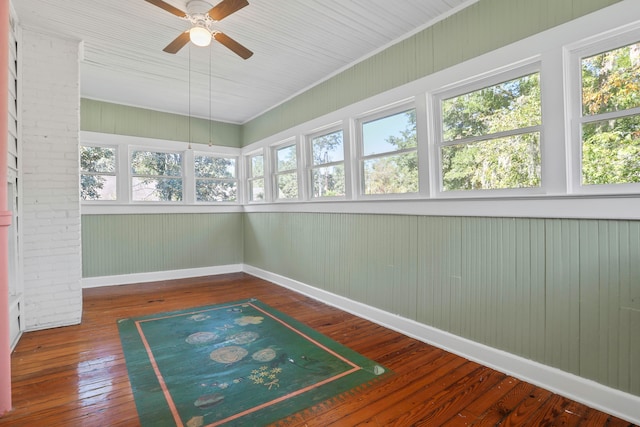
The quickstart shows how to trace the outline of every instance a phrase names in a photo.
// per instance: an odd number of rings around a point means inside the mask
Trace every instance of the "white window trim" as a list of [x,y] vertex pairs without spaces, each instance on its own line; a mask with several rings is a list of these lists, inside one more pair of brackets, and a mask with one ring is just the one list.
[[[541,124],[524,128],[519,128],[487,135],[466,138],[462,140],[450,141],[443,141],[442,110],[442,101],[448,99],[486,88],[515,79],[536,73],[540,75],[540,85],[543,85],[542,80],[541,65],[537,58],[531,58],[525,63],[511,64],[503,69],[468,80],[458,85],[453,85],[444,90],[434,92],[433,98],[433,130],[434,134],[432,155],[433,159],[433,169],[436,175],[432,177],[434,182],[433,193],[435,198],[456,198],[497,197],[512,197],[543,194],[545,193],[544,181],[541,176],[541,183],[540,187],[520,188],[494,189],[462,190],[443,190],[442,151],[443,147],[462,144],[470,144],[475,142],[489,140],[527,133],[537,132],[540,136],[541,164],[541,174],[544,167],[544,159],[542,155],[542,147],[544,143],[545,132],[543,115]],[[541,92],[541,107],[544,102]]]
[[581,59],[587,57],[634,43],[640,42],[640,22],[633,24],[621,27],[608,32],[568,46],[564,50],[566,77],[568,82],[565,96],[566,108],[568,112],[568,134],[567,139],[570,148],[569,185],[569,191],[574,194],[585,195],[615,195],[636,194],[640,193],[640,183],[582,185],[582,124],[614,118],[640,114],[640,107],[618,112],[612,112],[589,116],[582,116],[582,90]]
[[[308,134],[304,136],[305,143],[306,159],[309,159],[305,164],[305,168],[309,187],[307,190],[309,196],[309,200],[316,202],[329,201],[346,200],[349,186],[348,184],[350,179],[346,171],[348,145],[345,140],[345,130],[341,121]],[[343,165],[345,184],[345,195],[341,196],[322,196],[318,197],[314,196],[313,183],[313,170],[321,168],[335,166]],[[331,162],[315,165],[313,161],[313,139],[330,134],[342,131],[343,151],[343,160]]]
[[[187,195],[188,191],[187,186],[189,184],[185,175],[185,166],[187,153],[184,151],[172,149],[165,149],[146,146],[130,145],[128,148],[128,154],[127,158],[129,175],[128,173],[129,203],[154,204],[170,204],[193,203],[193,194]],[[180,178],[182,181],[182,200],[178,201],[155,201],[151,200],[147,201],[139,200],[133,200],[132,187],[133,187],[132,180],[137,177],[148,177],[152,178],[157,177],[161,179],[169,179]],[[181,172],[179,176],[175,175],[137,175],[132,172],[132,157],[134,152],[143,152],[160,153],[179,154],[181,157]],[[191,164],[193,164],[193,157],[191,160]]]
[[[272,191],[271,192],[271,200],[275,203],[289,203],[307,200],[305,188],[303,184],[303,174],[300,172],[302,168],[301,164],[305,164],[304,153],[300,148],[299,138],[294,137],[271,146],[270,152],[272,157],[270,163]],[[291,174],[296,173],[297,191],[298,197],[289,199],[278,197],[279,190],[278,187],[278,177],[281,175]],[[296,153],[296,168],[279,171],[277,163],[278,161],[277,152],[282,149],[294,146],[295,147]]]
[[[268,198],[269,193],[267,190],[268,180],[266,176],[268,166],[265,150],[261,148],[258,150],[244,154],[245,161],[244,161],[246,173],[245,178],[246,183],[242,186],[246,189],[246,199],[244,199],[245,203],[250,204],[257,203],[255,204],[266,203]],[[252,200],[251,183],[257,179],[263,179],[263,188],[264,196],[262,200]],[[263,174],[260,176],[252,176],[252,158],[256,157],[261,155],[263,159]]]
[[[242,206],[241,201],[243,196],[240,184],[243,180],[243,169],[240,163],[241,150],[237,148],[220,146],[210,146],[203,144],[191,144],[191,149],[187,142],[165,140],[85,131],[80,131],[80,145],[91,146],[115,147],[117,151],[118,200],[112,201],[105,200],[99,201],[81,201],[82,214],[121,214],[171,212],[176,213],[207,212],[242,212]],[[183,168],[182,172],[183,186],[183,200],[179,202],[147,201],[132,201],[132,197],[130,184],[132,175],[130,165],[131,153],[134,150],[156,151],[163,152],[178,152],[183,154]],[[195,202],[195,179],[193,167],[193,159],[194,151],[206,155],[236,158],[236,173],[238,181],[238,200],[234,202]]]
[[[240,175],[239,170],[241,161],[239,155],[225,155],[218,153],[207,152],[199,149],[195,149],[192,144],[191,154],[193,157],[192,165],[195,165],[195,156],[203,156],[222,159],[233,159],[235,164],[234,178],[200,177],[195,176],[195,172],[194,171],[193,187],[192,194],[194,195],[194,199],[193,203],[200,205],[209,204],[223,205],[221,204],[237,204],[241,202],[242,198],[241,192],[243,189],[240,180]],[[197,179],[211,181],[217,181],[234,182],[236,185],[236,201],[199,201],[198,202],[195,189]]]
[[86,143],[80,143],[81,147],[85,147],[106,148],[114,150],[114,154],[115,170],[113,174],[108,173],[90,172],[80,169],[80,175],[88,174],[91,175],[95,175],[114,176],[116,180],[116,200],[81,200],[82,204],[89,203],[97,203],[101,204],[107,202],[118,202],[122,198],[125,193],[121,193],[121,183],[120,157],[121,157],[119,147],[115,145],[105,144],[101,144],[88,142]]
[[[352,174],[352,178],[354,185],[354,191],[353,195],[355,200],[378,200],[411,199],[420,198],[423,192],[423,185],[428,185],[420,181],[420,167],[422,164],[420,155],[423,150],[420,150],[421,140],[426,140],[426,135],[420,133],[420,126],[418,115],[422,109],[419,109],[415,98],[411,98],[398,101],[356,116],[354,119],[354,144],[351,145],[354,155],[352,161],[352,171],[358,171]],[[365,194],[364,189],[364,161],[373,159],[389,157],[400,154],[408,153],[416,151],[418,158],[419,172],[418,192],[408,193]],[[363,124],[373,121],[405,112],[416,109],[416,130],[417,146],[414,148],[391,151],[369,155],[364,155],[363,135],[362,130]]]

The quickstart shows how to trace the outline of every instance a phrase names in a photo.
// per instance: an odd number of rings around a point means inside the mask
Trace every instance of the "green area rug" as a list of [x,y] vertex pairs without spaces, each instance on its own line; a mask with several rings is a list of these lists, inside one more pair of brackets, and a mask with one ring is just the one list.
[[388,373],[387,369],[255,299],[251,299],[135,318],[118,320],[120,335],[141,426],[256,426],[270,424],[324,401],[341,398],[347,393],[364,386]]

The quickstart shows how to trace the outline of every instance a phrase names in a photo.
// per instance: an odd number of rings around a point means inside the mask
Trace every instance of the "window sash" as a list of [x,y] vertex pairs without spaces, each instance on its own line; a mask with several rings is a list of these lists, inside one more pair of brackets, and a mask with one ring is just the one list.
[[[540,193],[542,186],[542,139],[544,132],[542,96],[541,83],[543,79],[539,64],[534,63],[508,71],[481,78],[472,83],[441,93],[434,97],[436,136],[433,153],[436,159],[435,170],[437,171],[435,192],[437,196],[450,196],[457,193],[500,192],[520,191],[524,194],[531,192]],[[469,101],[476,97],[489,97],[494,93],[499,100],[504,92],[504,103],[499,103],[499,108],[485,110],[486,117],[497,122],[484,123],[476,116],[472,116],[466,123],[464,116],[460,118],[460,130],[455,134],[447,136],[447,126],[445,122],[445,102],[455,100]],[[534,145],[518,143],[525,152],[513,152],[511,144],[523,138],[528,139],[527,135],[536,135]],[[523,93],[521,89],[523,85],[531,84],[529,93],[538,96],[527,103],[520,104]],[[506,144],[503,149],[497,147],[492,151],[486,148],[500,141]],[[512,111],[519,111],[525,117],[510,116]],[[457,155],[456,150],[460,155],[460,160],[452,159],[449,154]],[[533,118],[526,114],[527,109],[533,109]],[[520,159],[521,164],[511,164],[513,159]],[[472,110],[460,110],[466,114],[474,112]],[[514,108],[522,105],[524,109],[515,110]],[[477,129],[472,128],[474,124],[480,125]],[[507,126],[503,123],[503,119],[507,119]],[[469,126],[469,131],[462,131]],[[454,177],[460,181],[456,183]]]
[[[603,109],[590,113],[585,105],[585,90],[583,68],[584,60],[619,50],[632,45],[640,46],[640,31],[636,30],[628,31],[591,43],[575,47],[568,56],[566,63],[571,81],[571,136],[570,140],[571,146],[570,191],[575,194],[632,194],[640,192],[640,165],[635,159],[640,153],[640,142],[633,143],[638,140],[628,133],[623,137],[625,127],[606,130],[609,124],[626,121],[630,123],[640,121],[640,98],[626,108],[617,108]],[[589,132],[589,136],[585,135],[585,129],[594,130],[604,123],[608,124],[601,127],[603,131]]]
[[[97,168],[89,169],[82,168],[82,162],[81,160],[80,181],[80,186],[81,198],[83,202],[112,202],[118,200],[118,175],[118,148],[109,145],[87,144],[81,144],[81,157],[83,149],[98,149],[111,151],[112,155],[112,164],[107,170],[97,170]],[[87,180],[94,180],[97,182],[88,185]],[[108,170],[112,168],[112,171]]]

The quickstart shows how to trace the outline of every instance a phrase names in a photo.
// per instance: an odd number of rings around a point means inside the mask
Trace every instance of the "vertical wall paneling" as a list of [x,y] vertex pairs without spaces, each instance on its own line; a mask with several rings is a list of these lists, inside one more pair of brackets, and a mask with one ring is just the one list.
[[618,382],[635,394],[640,394],[640,344],[638,336],[640,329],[640,273],[640,226],[640,222],[632,222],[625,228],[621,228],[620,263],[620,302],[621,306],[620,315],[620,326],[619,330],[620,340],[619,363]]
[[242,214],[158,214],[136,215],[83,215],[82,220],[83,254],[83,277],[93,277],[205,267],[238,264],[242,262],[242,239],[237,236],[242,236]]
[[575,287],[579,284],[580,271],[579,270],[582,260],[578,251],[579,239],[579,223],[567,220],[547,220],[545,225],[546,247],[546,299],[545,304],[546,314],[545,325],[546,323],[545,358],[551,365],[573,373],[577,373],[577,367],[574,358],[577,353],[575,346],[579,338],[578,324],[579,314],[576,309],[579,305]]
[[636,395],[640,394],[640,346],[638,338],[640,319],[640,221],[456,217],[430,217],[424,216],[297,213],[246,213],[244,225],[244,263],[309,284],[328,291],[490,346],[528,358]]
[[599,360],[601,356],[600,341],[601,330],[600,317],[602,315],[600,301],[600,288],[601,284],[599,256],[600,249],[599,244],[598,221],[585,221],[580,224],[580,258],[579,262],[580,268],[580,319],[581,323],[580,338],[580,352],[583,356],[580,361],[580,372],[585,376],[597,380],[599,376]]
[[81,99],[81,130],[103,133],[135,136],[167,140],[188,141],[190,136],[192,142],[196,143],[209,144],[211,134],[213,144],[220,146],[240,147],[241,137],[241,126],[233,124],[212,121],[211,126],[208,120],[184,116],[88,99]]

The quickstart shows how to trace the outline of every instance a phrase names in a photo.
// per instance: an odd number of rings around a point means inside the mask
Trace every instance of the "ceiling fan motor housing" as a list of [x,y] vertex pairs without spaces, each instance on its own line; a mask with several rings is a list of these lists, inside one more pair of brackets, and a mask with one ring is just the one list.
[[208,12],[212,9],[213,5],[206,1],[202,0],[189,0],[186,5],[187,14],[192,16],[197,15],[203,15],[208,17]]

